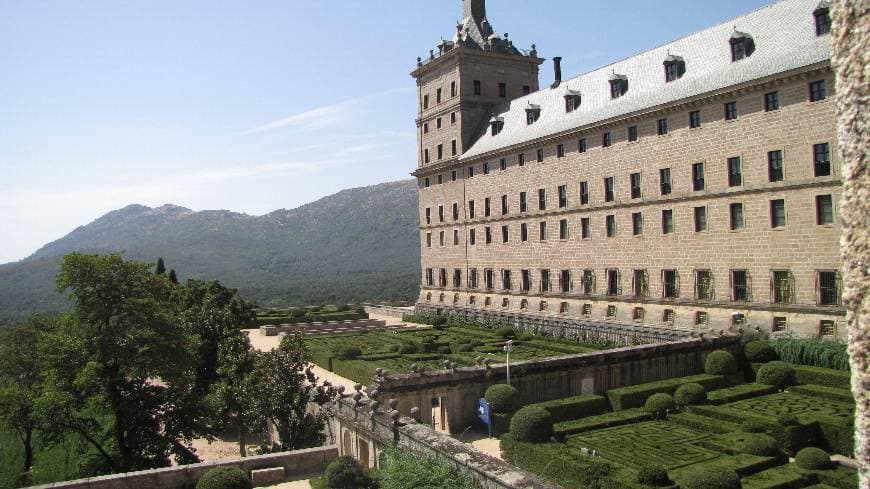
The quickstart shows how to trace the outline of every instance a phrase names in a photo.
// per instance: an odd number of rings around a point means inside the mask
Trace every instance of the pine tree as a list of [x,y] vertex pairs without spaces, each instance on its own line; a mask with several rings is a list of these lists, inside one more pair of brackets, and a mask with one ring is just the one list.
[[180,283],[178,281],[177,275],[174,269],[169,270],[169,275],[168,277],[171,283],[176,284]]
[[159,257],[157,261],[156,268],[156,274],[158,275],[162,275],[166,272],[164,260],[162,257]]

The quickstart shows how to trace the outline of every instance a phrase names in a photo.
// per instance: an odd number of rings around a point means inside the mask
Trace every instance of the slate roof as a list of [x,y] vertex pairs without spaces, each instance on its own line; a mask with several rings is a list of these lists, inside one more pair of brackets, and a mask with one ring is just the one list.
[[[565,81],[556,88],[548,88],[514,100],[492,115],[505,119],[502,132],[494,136],[488,130],[459,158],[464,160],[523,143],[649,108],[674,102],[754,80],[827,61],[831,58],[830,35],[816,36],[813,12],[820,7],[820,0],[783,0],[744,15],[680,39]],[[729,41],[735,30],[749,34],[755,42],[755,51],[750,57],[732,63]],[[666,83],[663,64],[668,55],[681,57],[685,62],[686,73],[678,80]],[[620,98],[611,99],[609,81],[614,74],[627,76],[629,84],[628,92]],[[579,109],[566,114],[564,97],[570,90],[580,92],[583,98]],[[541,106],[540,120],[531,125],[526,125],[526,110],[530,104]]]

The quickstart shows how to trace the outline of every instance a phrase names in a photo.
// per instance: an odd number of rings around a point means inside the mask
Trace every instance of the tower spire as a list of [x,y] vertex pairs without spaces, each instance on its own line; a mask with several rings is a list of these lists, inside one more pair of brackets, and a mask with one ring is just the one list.
[[464,19],[468,19],[471,18],[478,26],[486,17],[486,11],[485,0],[463,0],[464,6]]

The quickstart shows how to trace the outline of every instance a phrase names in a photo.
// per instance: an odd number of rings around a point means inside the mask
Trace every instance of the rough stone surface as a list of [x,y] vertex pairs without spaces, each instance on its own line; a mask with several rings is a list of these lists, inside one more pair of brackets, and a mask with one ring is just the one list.
[[856,417],[856,458],[860,466],[861,488],[870,488],[870,439],[867,434],[870,427],[870,375],[867,370],[870,359],[870,247],[870,174],[867,167],[867,152],[870,145],[870,126],[867,121],[870,107],[870,3],[865,0],[836,0],[832,8],[834,45],[833,60],[838,79],[837,109],[840,146],[842,154],[844,183],[842,213],[843,228],[842,249],[844,264],[844,300],[848,310],[847,316],[852,374],[852,388],[857,402]]
[[264,486],[284,481],[285,477],[285,471],[283,467],[277,467],[275,468],[257,469],[251,471],[251,478],[254,486],[257,487]]

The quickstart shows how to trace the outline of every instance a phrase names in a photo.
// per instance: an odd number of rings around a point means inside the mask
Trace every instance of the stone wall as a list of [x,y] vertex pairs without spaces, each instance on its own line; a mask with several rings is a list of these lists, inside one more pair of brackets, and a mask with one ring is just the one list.
[[125,489],[133,488],[166,489],[192,489],[202,475],[212,469],[219,467],[237,467],[248,472],[265,469],[284,468],[284,480],[322,473],[328,464],[338,456],[338,449],[335,445],[317,448],[249,457],[225,461],[204,463],[111,475],[38,486],[34,486],[35,489]]
[[303,332],[304,333],[315,333],[321,330],[331,330],[342,327],[349,328],[381,328],[386,327],[386,322],[382,320],[364,319],[360,320],[349,320],[324,322],[302,323],[282,325],[268,325],[260,327],[260,333],[265,336],[276,336],[281,333]]
[[[511,384],[518,389],[522,404],[547,401],[584,394],[605,394],[609,389],[702,373],[706,356],[710,351],[721,349],[737,352],[740,343],[738,335],[696,339],[689,339],[669,343],[637,346],[570,356],[512,363],[510,367]],[[420,418],[422,423],[450,433],[459,434],[475,423],[477,403],[490,385],[506,382],[507,368],[505,364],[486,367],[461,368],[417,374],[386,375],[375,378],[369,393],[376,391],[379,399],[396,399],[399,412],[407,416],[415,406],[421,409]]]
[[410,314],[414,313],[413,307],[399,307],[383,305],[378,305],[374,306],[365,306],[365,313],[374,314],[383,316],[394,317],[401,319],[406,314]]

